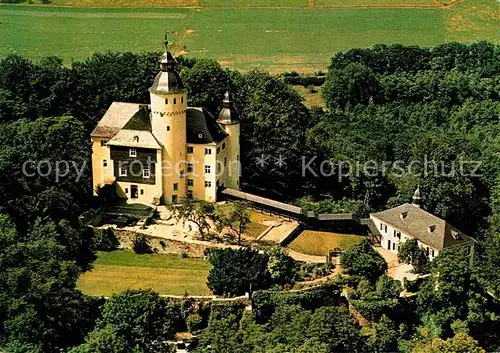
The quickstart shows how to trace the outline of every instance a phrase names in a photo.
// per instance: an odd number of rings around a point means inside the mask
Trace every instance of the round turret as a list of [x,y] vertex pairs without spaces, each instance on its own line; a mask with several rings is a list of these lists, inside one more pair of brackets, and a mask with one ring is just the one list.
[[418,207],[422,207],[423,201],[423,197],[419,186],[418,184],[417,188],[414,193],[412,199],[412,203],[413,205]]
[[237,111],[234,107],[232,103],[229,91],[226,91],[223,101],[223,106],[219,114],[218,121],[221,124],[237,124],[239,121],[239,116]]

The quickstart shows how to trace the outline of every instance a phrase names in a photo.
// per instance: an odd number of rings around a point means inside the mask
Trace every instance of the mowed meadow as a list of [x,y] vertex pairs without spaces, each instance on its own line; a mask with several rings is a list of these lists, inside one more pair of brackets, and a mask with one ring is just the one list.
[[325,69],[334,53],[356,47],[367,47],[380,43],[395,43],[431,46],[451,41],[471,42],[481,40],[499,42],[496,0],[466,0],[448,5],[452,1],[432,0],[284,0],[231,1],[227,0],[139,0],[135,1],[87,0],[53,0],[52,6],[0,5],[0,56],[19,54],[37,60],[45,56],[56,55],[62,58],[66,64],[89,57],[92,53],[104,51],[161,51],[164,30],[171,31],[172,50],[177,54],[216,59],[224,66],[244,70],[257,68],[276,73],[291,70],[309,72]]

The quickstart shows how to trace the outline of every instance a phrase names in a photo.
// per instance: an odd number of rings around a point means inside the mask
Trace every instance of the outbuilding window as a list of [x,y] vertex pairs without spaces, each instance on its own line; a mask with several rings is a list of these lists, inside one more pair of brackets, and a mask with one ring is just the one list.
[[143,169],[143,178],[149,178],[151,177],[150,173],[150,169]]
[[129,157],[137,157],[137,150],[135,148],[131,148],[129,151]]
[[127,168],[125,167],[121,167],[119,170],[119,176],[122,177],[126,177],[127,175]]
[[211,166],[209,165],[205,165],[205,173],[207,174],[211,173]]

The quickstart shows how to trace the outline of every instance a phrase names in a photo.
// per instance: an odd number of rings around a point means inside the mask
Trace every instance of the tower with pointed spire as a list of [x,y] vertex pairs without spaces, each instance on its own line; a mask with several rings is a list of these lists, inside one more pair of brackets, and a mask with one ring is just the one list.
[[422,208],[423,204],[423,197],[420,188],[419,184],[417,187],[417,188],[414,193],[412,199],[412,204],[417,207]]
[[186,143],[186,121],[187,99],[186,91],[176,68],[177,63],[168,49],[168,39],[166,33],[164,42],[165,50],[163,54],[160,58],[160,71],[157,75],[152,85],[149,89],[150,93],[151,109],[151,122],[152,132],[162,147],[161,159],[163,199],[167,202],[175,201],[179,197],[185,197],[185,177]]
[[92,156],[93,184],[96,190],[105,184],[114,185],[117,195],[122,198],[151,204],[168,203],[176,203],[180,198],[191,197],[201,200],[216,201],[221,189],[227,187],[239,189],[240,167],[239,157],[240,153],[239,140],[240,128],[238,114],[231,101],[228,91],[224,97],[222,109],[217,119],[204,107],[187,107],[187,92],[179,75],[176,61],[168,49],[168,40],[165,35],[165,49],[159,60],[159,70],[150,89],[150,106],[143,104],[120,102],[113,102],[94,130],[91,135],[93,152]]
[[240,130],[239,115],[232,102],[229,91],[227,91],[224,96],[223,102],[223,106],[219,114],[218,122],[229,136],[228,157],[229,162],[227,166],[226,186],[235,189],[240,189],[240,175],[241,171],[240,158]]

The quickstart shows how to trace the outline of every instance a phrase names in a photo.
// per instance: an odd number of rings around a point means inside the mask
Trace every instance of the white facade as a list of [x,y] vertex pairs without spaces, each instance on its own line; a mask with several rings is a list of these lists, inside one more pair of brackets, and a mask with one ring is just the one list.
[[[389,224],[384,222],[371,214],[370,218],[374,223],[381,237],[381,244],[382,248],[386,249],[392,252],[398,254],[401,244],[408,239],[412,239],[413,237],[401,231],[393,226]],[[436,257],[440,252],[436,249],[431,247],[417,240],[418,244],[421,248],[425,249],[428,255],[431,260]]]

